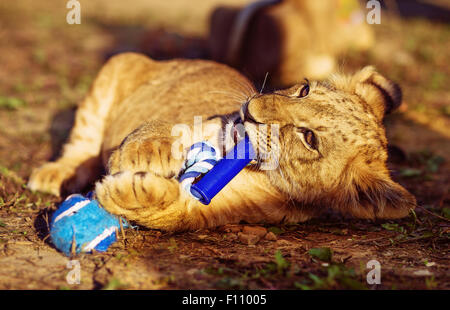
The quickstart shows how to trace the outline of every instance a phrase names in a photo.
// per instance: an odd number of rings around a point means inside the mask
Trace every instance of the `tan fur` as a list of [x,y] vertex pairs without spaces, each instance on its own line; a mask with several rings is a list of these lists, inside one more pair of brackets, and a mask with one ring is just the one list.
[[[46,164],[32,173],[29,183],[31,189],[60,194],[61,190],[78,191],[99,177],[97,167],[105,164],[109,172],[95,187],[97,198],[108,211],[149,227],[173,231],[215,226],[244,220],[251,223],[297,222],[306,220],[328,208],[332,208],[364,218],[396,218],[404,216],[415,206],[414,197],[398,184],[391,180],[385,164],[387,156],[385,132],[381,122],[387,106],[392,109],[400,103],[399,89],[369,66],[353,76],[335,76],[326,83],[311,82],[309,95],[300,99],[293,96],[304,85],[300,84],[289,89],[262,95],[258,94],[246,78],[229,67],[208,61],[192,60],[177,60],[157,62],[139,54],[127,53],[112,58],[100,72],[87,97],[78,110],[69,143],[65,145],[62,157],[55,162]],[[280,125],[280,155],[278,169],[265,171],[252,168],[244,169],[206,206],[191,198],[180,186],[176,178],[184,159],[173,156],[172,147],[179,137],[171,135],[174,124],[193,124],[194,116],[203,116],[203,138],[222,149],[218,133],[226,124],[228,119],[235,119],[240,115],[254,146],[261,130],[255,122]],[[318,150],[307,149],[298,128],[309,128],[317,135]]]

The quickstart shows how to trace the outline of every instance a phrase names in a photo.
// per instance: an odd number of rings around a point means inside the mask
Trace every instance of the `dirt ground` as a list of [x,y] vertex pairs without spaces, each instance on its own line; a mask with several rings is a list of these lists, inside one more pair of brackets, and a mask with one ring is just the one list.
[[[166,10],[161,1],[135,1],[134,5],[121,5],[122,1],[82,1],[82,25],[68,25],[65,20],[67,11],[64,1],[39,1],[24,0],[0,2],[0,289],[335,289],[450,289],[449,251],[450,187],[450,92],[449,83],[450,25],[421,19],[400,20],[394,16],[376,26],[377,42],[373,50],[363,55],[348,53],[342,57],[341,63],[343,71],[350,71],[370,63],[401,85],[404,92],[404,102],[400,110],[386,120],[388,136],[393,147],[389,164],[394,178],[415,195],[420,206],[410,217],[395,221],[368,221],[345,218],[335,214],[329,214],[305,223],[263,227],[270,234],[260,239],[246,240],[240,231],[252,229],[243,224],[180,234],[169,234],[143,228],[131,229],[105,253],[85,254],[72,258],[80,262],[82,283],[71,285],[66,280],[69,259],[55,249],[48,238],[48,219],[60,201],[57,197],[28,191],[25,185],[32,168],[55,157],[71,126],[74,109],[86,93],[90,84],[107,56],[122,50],[145,50],[162,57],[170,51],[179,56],[207,55],[202,46],[207,30],[207,14],[216,2],[170,0],[173,11],[163,19]],[[366,281],[369,260],[377,260],[381,265],[381,285],[369,285]],[[160,42],[172,42],[162,48]],[[197,15],[188,15],[189,9]]]

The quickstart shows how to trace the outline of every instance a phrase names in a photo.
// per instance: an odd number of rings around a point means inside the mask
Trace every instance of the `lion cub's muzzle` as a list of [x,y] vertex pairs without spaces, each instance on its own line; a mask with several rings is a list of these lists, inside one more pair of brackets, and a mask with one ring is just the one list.
[[249,108],[250,100],[249,100],[242,105],[240,112],[240,114],[242,122],[251,122],[257,124],[263,124],[255,119],[253,115],[250,113]]

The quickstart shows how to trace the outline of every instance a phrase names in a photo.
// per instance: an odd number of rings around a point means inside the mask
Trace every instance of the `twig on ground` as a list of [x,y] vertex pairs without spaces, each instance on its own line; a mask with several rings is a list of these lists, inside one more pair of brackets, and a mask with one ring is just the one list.
[[450,220],[435,213],[430,211],[425,208],[421,206],[417,205],[417,207],[429,214],[434,216],[440,219],[445,221],[450,222]]

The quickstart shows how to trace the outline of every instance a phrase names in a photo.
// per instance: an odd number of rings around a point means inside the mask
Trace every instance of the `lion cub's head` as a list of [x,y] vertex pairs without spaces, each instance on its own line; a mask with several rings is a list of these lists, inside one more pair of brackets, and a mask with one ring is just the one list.
[[[375,71],[373,67],[366,67],[352,76],[335,75],[326,82],[306,82],[281,91],[253,96],[242,106],[241,113],[244,125],[252,143],[263,151],[278,150],[276,169],[265,170],[274,186],[304,207],[311,206],[318,211],[326,207],[332,207],[362,218],[396,218],[405,216],[415,205],[415,198],[400,185],[391,180],[386,164],[387,156],[387,142],[382,121],[385,114],[398,107],[401,102],[401,92],[398,86]],[[278,143],[273,144],[261,143],[260,137],[274,131],[269,129],[261,130],[263,124],[278,128]]]

